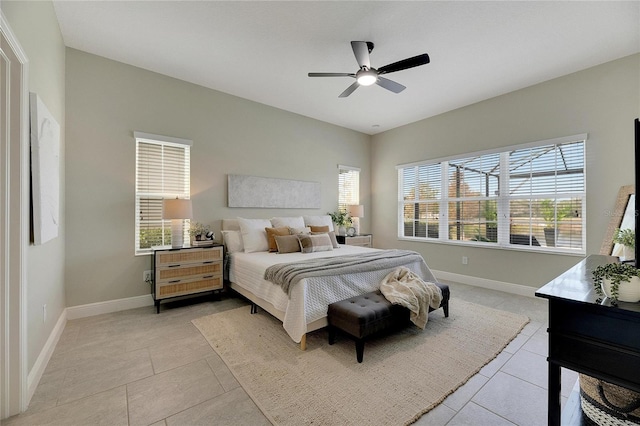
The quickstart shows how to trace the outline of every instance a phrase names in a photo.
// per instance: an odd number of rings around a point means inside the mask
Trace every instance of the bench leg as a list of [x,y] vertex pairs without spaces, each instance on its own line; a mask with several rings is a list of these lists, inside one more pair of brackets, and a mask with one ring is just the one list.
[[356,339],[355,346],[356,344],[356,351],[357,359],[358,363],[362,363],[363,359],[364,344],[364,340],[362,339]]
[[444,313],[445,318],[448,318],[449,316],[449,302],[447,299],[442,305],[442,306]]
[[333,345],[335,342],[335,338],[336,332],[335,328],[330,325],[328,327],[328,341],[329,345]]

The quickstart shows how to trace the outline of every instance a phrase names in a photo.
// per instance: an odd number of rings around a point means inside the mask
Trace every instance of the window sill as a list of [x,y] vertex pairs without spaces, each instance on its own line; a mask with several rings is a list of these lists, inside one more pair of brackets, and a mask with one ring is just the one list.
[[456,246],[483,248],[497,250],[505,250],[525,252],[530,253],[553,254],[579,257],[583,257],[586,255],[586,251],[582,250],[577,250],[554,248],[519,245],[499,245],[495,243],[464,241],[459,241],[432,239],[405,237],[397,237],[398,241],[441,244]]

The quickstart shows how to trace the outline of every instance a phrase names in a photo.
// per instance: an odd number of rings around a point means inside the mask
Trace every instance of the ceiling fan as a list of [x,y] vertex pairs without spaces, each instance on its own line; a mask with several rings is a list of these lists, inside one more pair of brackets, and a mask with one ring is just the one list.
[[382,75],[407,69],[427,64],[431,61],[428,54],[423,54],[392,63],[376,69],[371,67],[369,55],[375,46],[372,42],[364,41],[351,41],[351,45],[356,59],[360,68],[356,73],[308,73],[308,77],[352,77],[357,80],[338,96],[341,97],[347,97],[352,93],[360,86],[368,86],[374,83],[382,87],[395,93],[399,93],[407,87],[393,81],[382,77]]

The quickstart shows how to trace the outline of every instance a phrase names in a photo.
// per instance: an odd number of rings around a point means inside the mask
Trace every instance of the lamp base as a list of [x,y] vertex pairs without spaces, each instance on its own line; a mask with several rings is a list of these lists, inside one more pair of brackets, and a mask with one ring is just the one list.
[[352,220],[352,224],[355,230],[355,234],[358,235],[360,234],[360,228],[359,217],[352,217],[351,220]]
[[182,248],[184,244],[183,229],[183,219],[171,219],[171,244],[172,248]]

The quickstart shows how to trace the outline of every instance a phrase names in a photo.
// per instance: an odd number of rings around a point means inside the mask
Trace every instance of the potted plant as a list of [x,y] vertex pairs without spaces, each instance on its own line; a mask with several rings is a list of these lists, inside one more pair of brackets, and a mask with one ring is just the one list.
[[623,254],[624,260],[633,260],[635,257],[634,249],[635,251],[635,234],[634,230],[628,228],[624,229],[616,228],[613,238],[613,242],[619,244],[623,245]]
[[630,264],[620,263],[611,263],[597,266],[593,271],[593,281],[595,290],[598,295],[607,297],[611,299],[612,304],[616,304],[618,300],[625,302],[640,302],[640,271],[634,266]]
[[555,247],[556,231],[556,223],[567,217],[570,211],[570,207],[568,206],[561,207],[560,205],[555,206],[553,200],[547,199],[541,201],[540,210],[545,223],[544,232],[547,247]]
[[338,235],[346,235],[346,227],[351,224],[351,218],[349,217],[347,212],[337,211],[332,213],[328,213],[330,216],[334,224],[338,225]]
[[206,235],[209,231],[210,229],[209,225],[204,225],[198,222],[195,222],[191,224],[189,231],[190,235],[197,241],[199,241],[203,240]]

